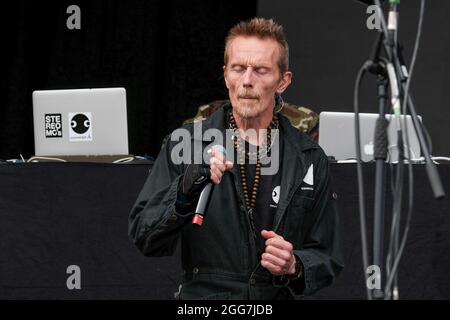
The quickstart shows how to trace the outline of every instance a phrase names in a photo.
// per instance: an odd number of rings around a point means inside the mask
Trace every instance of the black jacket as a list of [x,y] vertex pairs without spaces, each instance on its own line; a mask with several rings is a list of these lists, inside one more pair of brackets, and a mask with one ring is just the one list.
[[[303,133],[293,127],[284,116],[279,115],[280,137],[283,141],[283,153],[280,157],[282,165],[281,192],[272,230],[294,245],[294,254],[300,258],[304,268],[304,277],[294,281],[288,281],[281,277],[274,277],[260,264],[253,236],[251,232],[237,166],[225,174],[220,184],[215,187],[202,228],[194,227],[190,222],[193,217],[178,214],[175,209],[179,181],[187,165],[173,163],[171,159],[172,150],[178,141],[166,141],[130,214],[129,221],[129,236],[144,255],[151,256],[173,255],[181,235],[182,245],[183,282],[178,297],[185,299],[227,299],[286,299],[311,294],[333,282],[343,268],[335,196],[331,189],[328,160],[322,149]],[[224,131],[225,115],[230,106],[225,106],[202,122],[203,130],[214,128]],[[313,169],[313,186],[305,185],[304,178],[311,165]],[[212,142],[192,136],[191,144],[200,143],[204,146]],[[182,127],[193,133],[193,123]]]

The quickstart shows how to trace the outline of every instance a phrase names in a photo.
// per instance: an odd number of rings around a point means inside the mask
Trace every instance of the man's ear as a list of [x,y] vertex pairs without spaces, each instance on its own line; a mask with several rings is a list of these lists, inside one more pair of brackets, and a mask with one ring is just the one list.
[[228,90],[229,88],[227,77],[227,70],[225,64],[223,67],[223,73],[226,87],[227,87]]
[[277,89],[277,93],[282,94],[286,89],[291,83],[292,79],[292,72],[288,71],[284,73],[281,79]]

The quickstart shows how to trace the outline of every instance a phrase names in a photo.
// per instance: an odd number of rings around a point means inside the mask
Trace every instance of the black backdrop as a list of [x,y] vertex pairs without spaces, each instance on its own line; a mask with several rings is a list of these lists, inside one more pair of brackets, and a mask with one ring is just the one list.
[[[194,114],[198,105],[214,99],[226,97],[222,76],[224,38],[229,28],[238,21],[252,17],[256,14],[256,0],[244,1],[216,0],[212,1],[158,0],[140,0],[50,1],[46,0],[32,1],[7,1],[2,6],[0,24],[2,55],[0,62],[1,77],[0,94],[0,158],[6,159],[32,156],[34,152],[31,93],[37,89],[81,88],[123,86],[127,91],[130,153],[156,155],[164,136]],[[66,13],[68,5],[77,4],[81,10],[81,30],[70,30],[65,26],[70,14]]]

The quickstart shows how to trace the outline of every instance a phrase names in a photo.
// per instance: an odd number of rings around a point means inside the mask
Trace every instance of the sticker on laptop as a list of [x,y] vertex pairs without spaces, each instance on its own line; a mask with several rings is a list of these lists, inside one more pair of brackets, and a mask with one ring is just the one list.
[[93,141],[92,134],[92,116],[91,112],[80,112],[76,113],[68,113],[69,119],[69,141],[73,142],[86,141]]
[[62,115],[60,114],[46,114],[44,115],[45,121],[44,119],[45,131],[45,137],[48,138],[62,138],[63,134],[62,133]]

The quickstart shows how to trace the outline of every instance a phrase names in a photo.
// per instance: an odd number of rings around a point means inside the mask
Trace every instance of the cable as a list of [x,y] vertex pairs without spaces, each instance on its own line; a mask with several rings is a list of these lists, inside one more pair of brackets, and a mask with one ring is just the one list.
[[[396,230],[396,224],[399,223],[399,218],[397,214],[399,214],[399,208],[401,208],[401,202],[398,201],[400,197],[396,197],[394,193],[393,197],[394,201],[394,212],[392,230]],[[388,54],[391,61],[394,60],[395,66],[396,71],[397,69],[396,77],[400,76],[402,71],[400,67],[398,62],[397,49],[398,46],[395,46],[393,52],[395,59],[392,59],[392,56],[390,56],[390,51],[389,46],[385,42],[385,47],[386,51]],[[383,14],[380,14],[381,24],[382,25],[385,36],[389,35],[388,34]],[[403,170],[401,169],[397,176],[397,184],[402,182],[403,178],[402,177],[402,172]],[[394,187],[392,188],[393,192],[398,191],[401,191],[401,187],[402,186],[398,185],[398,189]],[[375,2],[380,10],[381,11],[380,1],[375,0]],[[403,126],[400,120],[397,124],[400,130],[401,130]],[[389,258],[391,257],[390,256],[392,252],[392,242],[391,244],[388,257]],[[398,167],[402,167],[403,163],[403,159],[401,159],[400,166]],[[422,132],[426,132],[426,130],[424,126],[423,125]],[[401,142],[400,148],[403,148],[403,142]],[[409,171],[410,173],[410,178],[412,177],[411,174],[411,167]],[[410,99],[409,95],[404,95],[409,99]],[[387,267],[388,273],[389,271],[389,263]],[[408,150],[408,156],[409,154],[409,148],[407,148]],[[397,271],[393,267],[393,271]],[[394,266],[399,264],[394,263]],[[419,26],[420,24],[420,19],[419,21]],[[407,137],[408,141],[409,143],[409,139]],[[392,165],[391,167],[391,172],[392,170]],[[423,18],[423,15],[420,16]],[[398,79],[393,79],[396,80],[400,80]],[[406,134],[408,134],[407,132],[406,130]],[[401,134],[399,137],[401,138]],[[410,189],[411,191],[411,187],[410,185]],[[400,113],[399,111],[397,114]],[[411,161],[408,162],[411,163]],[[395,38],[394,41],[396,40]],[[392,74],[394,73],[393,71]]]
[[378,11],[378,15],[380,19],[382,30],[382,31],[384,34],[384,38],[387,39],[389,38],[388,33],[386,21],[383,13],[381,8],[381,4],[379,0],[374,0],[374,2],[377,7]]
[[[361,236],[362,246],[364,274],[364,278],[366,278],[366,272],[369,265],[366,229],[365,209],[364,192],[364,184],[363,179],[361,150],[360,135],[359,110],[359,93],[361,86],[362,80],[368,68],[371,64],[371,61],[366,61],[360,69],[355,82],[354,93],[355,131],[356,150],[357,168],[358,187],[360,220]],[[366,285],[367,296],[368,300],[372,300],[372,296],[370,290]]]
[[[378,11],[378,15],[380,19],[382,31],[386,39],[388,39],[388,31],[386,21],[383,13],[381,7],[382,9],[381,4],[379,0],[374,0],[374,2],[377,7]],[[428,131],[425,126],[421,121],[419,121],[422,131],[424,134],[427,141],[426,141],[428,149],[430,154],[432,154],[432,143],[431,138]],[[388,44],[385,41],[383,44],[385,48],[385,50],[388,56],[389,60],[392,60],[391,52],[390,52]],[[397,43],[397,39],[398,33],[396,31],[394,39],[395,43]],[[410,104],[411,103],[412,103],[411,97],[408,94],[408,100],[411,100]],[[397,45],[395,49],[397,53]],[[398,27],[397,30],[398,32]]]
[[[405,116],[406,114],[408,99],[409,93],[410,85],[413,74],[419,48],[422,31],[423,24],[424,8],[425,5],[424,0],[421,0],[421,4],[419,18],[415,43],[414,47],[413,54],[409,70],[409,76],[407,80],[404,94],[403,105],[402,109]],[[406,121],[404,116],[403,122],[406,127]],[[408,140],[408,132],[406,132],[406,136]],[[409,148],[409,143],[407,145]],[[398,59],[398,56],[395,57]],[[397,55],[397,51],[395,54]]]
[[51,157],[47,157],[36,156],[32,157],[27,161],[28,163],[35,162],[39,162],[39,160],[45,160],[61,162],[67,162],[66,160],[58,158]]
[[424,135],[426,139],[427,146],[430,154],[432,155],[433,153],[433,146],[432,142],[431,137],[426,127],[421,120],[420,122],[419,120],[420,126]]
[[[385,288],[385,292],[390,292],[390,287],[395,275],[396,275],[399,262],[403,252],[406,242],[407,237],[409,230],[411,220],[414,201],[413,186],[413,174],[411,161],[409,161],[408,169],[409,173],[409,201],[408,208],[407,221],[405,226],[401,243],[396,257],[395,258],[392,268],[391,273],[387,280]],[[416,60],[422,32],[424,12],[425,8],[425,0],[421,0],[420,12],[416,38],[413,55],[410,67],[409,77],[407,81],[404,97],[403,106],[403,113],[406,113],[406,108],[408,100],[410,83],[413,73]],[[407,143],[408,157],[409,159],[409,137],[407,129],[406,132],[406,137]],[[406,115],[403,120],[406,127]]]
[[126,163],[130,162],[134,160],[134,157],[127,157],[113,161],[114,164]]
[[[450,157],[438,156],[434,157],[431,158],[434,160],[439,160],[446,161],[450,161]],[[423,158],[424,159],[422,156],[421,159]]]
[[[398,230],[400,223],[400,210],[399,212],[400,204],[397,202],[401,201],[401,194],[398,198],[394,196],[395,202],[394,208],[395,208],[391,232],[391,237],[395,235],[395,252],[397,252],[396,257],[392,266],[392,270],[388,269],[388,279],[386,283],[385,292],[390,294],[392,282],[394,280],[394,294],[399,293],[396,289],[397,274],[396,270],[404,247],[409,229],[410,222],[412,214],[413,202],[414,202],[413,197],[413,173],[409,147],[409,134],[407,129],[406,114],[406,105],[407,99],[404,99],[403,110],[404,115],[402,124],[402,131],[405,132],[407,151],[407,157],[409,165],[408,167],[409,177],[408,181],[409,189],[409,200],[407,220],[402,240],[401,251],[398,246]],[[418,47],[420,42],[420,38],[422,27],[424,7],[423,0],[422,1],[421,11],[413,57],[411,64],[411,71],[407,83],[404,96],[408,96],[408,92],[406,91],[409,87],[417,55]],[[390,264],[392,256],[393,247],[391,239],[388,258],[389,264]],[[402,179],[399,179],[398,183],[403,183]],[[399,186],[401,192],[402,185]]]

